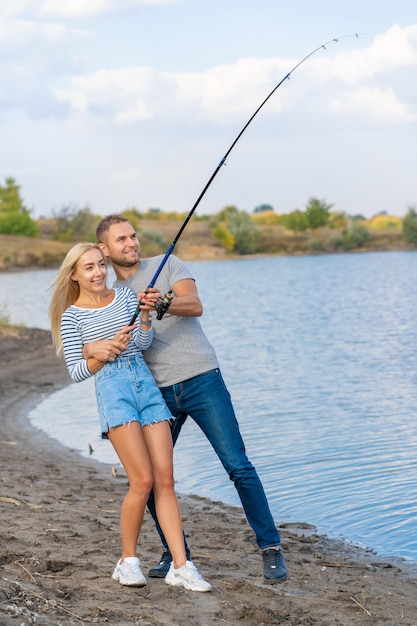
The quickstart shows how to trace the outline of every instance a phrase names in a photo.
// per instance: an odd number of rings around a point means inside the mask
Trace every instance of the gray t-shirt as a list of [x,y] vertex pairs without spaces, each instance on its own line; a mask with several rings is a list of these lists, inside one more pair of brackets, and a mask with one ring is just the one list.
[[[181,316],[171,315],[168,310],[160,321],[156,319],[156,313],[151,313],[154,336],[152,344],[143,354],[159,387],[164,387],[178,383],[208,371],[219,367],[215,352],[204,333],[198,318]],[[175,256],[170,255],[155,283],[155,287],[163,294],[171,290],[177,281],[193,277],[186,265]],[[128,286],[137,294],[148,286],[163,259],[163,255],[141,260],[139,268],[134,276],[125,281],[115,281],[114,287]]]

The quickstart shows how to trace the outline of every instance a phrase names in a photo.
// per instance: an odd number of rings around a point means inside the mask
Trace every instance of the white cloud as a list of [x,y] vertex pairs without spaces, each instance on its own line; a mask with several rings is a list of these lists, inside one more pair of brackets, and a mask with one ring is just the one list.
[[[73,78],[69,87],[56,92],[57,99],[68,104],[76,111],[94,116],[105,117],[117,124],[130,124],[143,120],[161,118],[168,120],[177,118],[213,121],[223,123],[250,115],[290,69],[296,66],[298,60],[277,58],[268,59],[246,58],[232,64],[213,67],[203,72],[169,73],[152,68],[136,67],[109,71],[105,70],[88,75]],[[397,69],[417,65],[417,26],[402,28],[396,26],[376,38],[369,47],[340,52],[329,58],[319,53],[305,63],[301,79],[293,80],[269,100],[267,110],[270,114],[282,111],[293,111],[302,106],[305,113],[314,108],[316,114],[330,111],[334,114],[356,116],[382,122],[409,122],[415,119],[413,108],[393,87],[376,82]],[[356,89],[345,89],[356,85]]]
[[343,82],[353,85],[362,81],[388,74],[401,68],[413,67],[417,65],[417,24],[405,27],[395,25],[385,32],[375,37],[371,45],[346,52],[342,50],[335,58],[323,60],[323,67],[328,75],[334,77]]
[[0,73],[2,77],[2,88],[0,92],[0,109],[4,111],[20,108],[27,111],[28,116],[37,118],[46,117],[50,115],[62,116],[65,109],[54,96],[51,87],[55,82],[62,82],[78,68],[82,59],[81,43],[93,41],[94,34],[88,31],[70,28],[64,24],[43,22],[26,19],[7,18],[0,20]]
[[11,18],[22,15],[27,11],[35,7],[39,4],[39,0],[10,0],[8,1],[4,1],[0,3],[0,16],[7,18]]
[[9,20],[0,23],[0,48],[6,49],[10,54],[15,50],[19,50],[19,54],[27,54],[26,46],[47,44],[48,45],[64,44],[76,40],[83,40],[90,39],[94,36],[89,31],[68,28],[66,25],[57,23],[44,23],[27,20]]
[[98,15],[108,13],[116,13],[124,10],[146,6],[169,4],[179,1],[177,0],[44,0],[41,5],[38,11],[40,15],[52,15],[64,17],[78,17]]
[[411,105],[400,102],[392,88],[382,89],[375,87],[364,87],[364,88],[344,94],[337,98],[333,99],[330,108],[333,112],[341,114],[346,114],[350,116],[356,115],[360,118],[366,118],[368,122],[371,121],[378,122],[383,121],[387,122],[404,123],[415,122],[417,118],[416,112],[412,109]]
[[[6,92],[16,94],[12,102],[20,101],[29,114],[36,109],[36,115],[42,115],[42,106],[49,116],[54,109],[58,116],[71,111],[74,118],[104,120],[115,125],[130,125],[149,119],[211,121],[220,124],[247,119],[276,85],[298,63],[300,59],[270,58],[242,58],[232,64],[215,66],[202,72],[167,72],[151,67],[127,67],[111,70],[104,68],[95,72],[66,78],[77,62],[76,57],[80,52],[77,42],[94,37],[92,33],[68,28],[65,24],[14,20],[0,28],[0,47],[6,47],[10,56],[2,74]],[[417,65],[417,25],[402,28],[395,25],[386,32],[376,37],[369,46],[361,47],[361,38],[350,43],[341,41],[312,56],[269,101],[263,113],[294,112],[302,108],[304,116],[312,109],[316,117],[330,111],[333,115],[355,117],[380,123],[409,123],[417,117],[409,95],[405,93],[412,81],[402,80],[401,89],[394,79],[399,68],[408,71]],[[70,5],[74,10],[86,4],[92,9],[102,10],[134,4],[133,0],[121,3],[110,0],[96,0],[92,2],[63,2],[48,0],[42,6],[58,7]],[[31,64],[24,64],[24,54],[31,56]],[[59,86],[54,87],[54,75]]]

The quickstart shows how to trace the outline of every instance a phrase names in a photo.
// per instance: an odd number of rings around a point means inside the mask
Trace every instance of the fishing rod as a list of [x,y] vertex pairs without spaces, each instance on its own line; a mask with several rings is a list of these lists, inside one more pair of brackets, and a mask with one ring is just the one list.
[[[175,237],[166,252],[160,264],[145,291],[153,287],[168,259],[172,253],[178,241],[200,202],[220,170],[225,163],[227,158],[241,137],[255,117],[280,86],[306,61],[312,56],[322,49],[333,43],[338,43],[340,39],[348,37],[354,37],[358,38],[359,34],[351,34],[340,37],[334,38],[316,48],[310,52],[297,63],[279,82],[258,107],[243,127],[226,152],[216,167],[197,199],[189,212]],[[173,297],[172,290],[169,290],[161,300],[156,303],[157,319],[161,319],[171,304]],[[132,326],[140,312],[139,305],[130,322]]]

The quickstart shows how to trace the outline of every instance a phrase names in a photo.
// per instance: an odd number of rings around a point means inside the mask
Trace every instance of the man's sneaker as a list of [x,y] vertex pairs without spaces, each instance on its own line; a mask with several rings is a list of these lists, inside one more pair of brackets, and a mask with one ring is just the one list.
[[[169,550],[164,551],[158,564],[150,569],[148,573],[149,577],[158,578],[164,578],[168,572],[172,561],[172,557]],[[191,556],[188,547],[186,547],[186,559],[191,562]]]
[[186,561],[185,565],[177,569],[175,569],[172,563],[165,578],[166,583],[173,586],[181,586],[188,590],[202,592],[207,592],[212,590],[212,586],[202,578],[197,569],[191,561]]
[[146,585],[146,580],[140,568],[140,560],[136,557],[126,557],[122,563],[119,559],[112,575],[112,579],[118,581],[121,585],[141,587]]
[[165,578],[169,570],[172,561],[172,557],[169,551],[164,551],[158,564],[150,569],[148,573],[149,577],[158,578]]
[[264,576],[266,583],[277,583],[285,581],[288,574],[283,554],[281,549],[269,548],[262,551],[263,556]]

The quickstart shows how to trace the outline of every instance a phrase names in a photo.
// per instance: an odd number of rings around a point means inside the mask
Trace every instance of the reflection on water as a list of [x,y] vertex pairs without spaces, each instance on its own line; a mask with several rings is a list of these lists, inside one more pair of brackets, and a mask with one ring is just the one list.
[[[276,521],[306,521],[316,524],[320,532],[343,537],[374,549],[381,554],[417,559],[417,505],[415,495],[417,486],[416,363],[416,291],[414,286],[417,264],[417,253],[376,253],[372,254],[191,263],[205,307],[203,326],[217,351],[226,383],[231,391],[248,452],[262,478]],[[100,441],[92,381],[60,390],[37,407],[30,416],[36,424],[71,447],[87,455],[90,442],[98,459],[110,463],[117,462],[109,443]],[[238,505],[236,493],[211,448],[192,421],[188,421],[176,447],[175,464],[178,491],[196,493]]]

